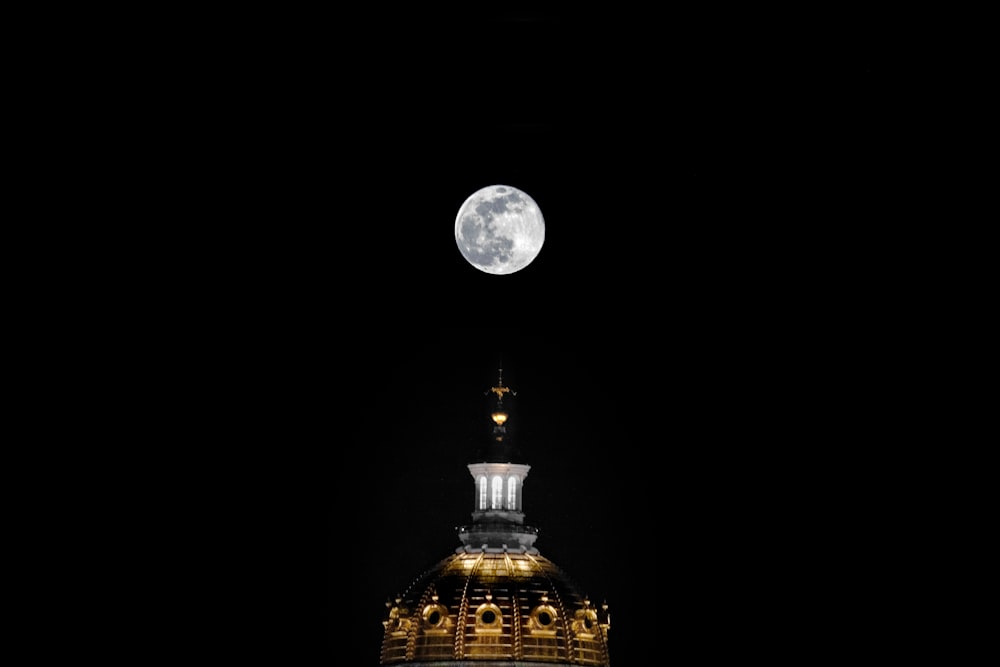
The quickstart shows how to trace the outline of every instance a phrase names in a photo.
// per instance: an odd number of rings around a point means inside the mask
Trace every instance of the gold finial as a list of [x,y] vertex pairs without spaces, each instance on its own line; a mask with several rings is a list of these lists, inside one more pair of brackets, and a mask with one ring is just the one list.
[[502,363],[499,369],[499,378],[497,386],[491,387],[489,391],[495,393],[498,397],[498,401],[502,401],[504,394],[509,393],[513,396],[516,396],[516,392],[512,391],[509,387],[504,386],[502,378]]

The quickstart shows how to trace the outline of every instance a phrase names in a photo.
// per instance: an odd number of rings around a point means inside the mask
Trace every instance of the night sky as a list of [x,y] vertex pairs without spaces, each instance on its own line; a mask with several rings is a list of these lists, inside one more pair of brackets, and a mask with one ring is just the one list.
[[[348,171],[329,178],[334,244],[324,251],[335,265],[348,263],[329,290],[315,290],[318,326],[331,335],[317,373],[335,398],[334,418],[314,446],[322,450],[318,490],[328,499],[330,646],[375,663],[386,599],[459,545],[454,526],[470,521],[473,485],[465,466],[487,427],[484,398],[502,358],[507,383],[516,390],[518,440],[532,469],[525,486],[525,520],[541,529],[536,546],[596,598],[610,604],[612,662],[621,667],[639,663],[653,635],[679,655],[721,658],[746,651],[793,657],[807,642],[835,653],[841,626],[829,613],[853,592],[864,552],[850,519],[870,491],[869,450],[856,439],[857,426],[874,408],[869,395],[847,389],[868,346],[855,314],[878,308],[860,288],[881,239],[869,207],[878,157],[869,143],[877,121],[881,71],[862,36],[846,34],[836,55],[809,50],[809,33],[782,41],[704,34],[697,40],[677,26],[608,35],[597,23],[546,21],[498,22],[467,40],[460,55],[408,41],[419,55],[369,83],[376,107],[401,108],[338,130],[370,138],[337,162]],[[508,277],[489,276],[467,265],[454,246],[453,218],[467,195],[489,184],[514,185],[534,197],[547,221],[545,247],[530,267]],[[415,90],[432,89],[434,114],[418,114]],[[339,215],[335,201],[361,196],[364,202]]]
[[[319,664],[377,664],[386,600],[460,544],[453,527],[469,521],[474,487],[466,465],[488,426],[485,397],[502,360],[505,382],[516,390],[514,424],[530,473],[523,490],[526,522],[541,529],[536,546],[612,612],[612,665],[638,665],[652,636],[688,664],[740,654],[795,657],[805,641],[834,653],[845,624],[829,611],[853,595],[876,528],[857,520],[883,456],[873,453],[863,423],[881,409],[879,350],[893,342],[880,337],[878,322],[892,296],[887,286],[872,289],[889,237],[878,198],[891,71],[876,48],[878,32],[864,17],[831,17],[794,26],[761,16],[697,16],[677,12],[648,17],[463,14],[444,24],[412,11],[394,17],[342,21],[333,35],[283,36],[282,67],[257,69],[268,85],[247,102],[265,104],[239,134],[245,175],[231,196],[271,224],[241,225],[213,236],[206,253],[219,268],[209,287],[198,280],[198,329],[178,330],[178,337],[208,337],[212,379],[198,383],[206,413],[220,400],[219,434],[240,425],[232,459],[216,460],[238,487],[219,523],[243,518],[233,541],[258,557],[246,579],[263,582],[261,613],[287,615],[291,643],[315,645]],[[454,242],[454,216],[469,194],[492,183],[516,186],[536,200],[546,221],[545,247],[531,265],[509,277],[484,274],[465,263]]]

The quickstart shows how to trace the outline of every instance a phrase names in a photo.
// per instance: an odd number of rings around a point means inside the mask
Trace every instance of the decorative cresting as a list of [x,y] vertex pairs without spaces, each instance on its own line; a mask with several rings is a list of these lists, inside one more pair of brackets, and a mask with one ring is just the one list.
[[504,385],[500,368],[500,381],[486,393],[496,396],[490,415],[494,427],[484,460],[468,465],[476,489],[472,525],[457,528],[462,546],[415,579],[405,592],[386,604],[388,609],[381,654],[381,665],[405,664],[414,667],[479,664],[485,667],[504,665],[583,665],[609,667],[607,640],[610,622],[606,604],[597,609],[568,576],[533,547],[538,531],[524,524],[523,488],[530,466],[509,462],[511,435],[507,427],[510,415],[503,404],[504,398],[517,395]]

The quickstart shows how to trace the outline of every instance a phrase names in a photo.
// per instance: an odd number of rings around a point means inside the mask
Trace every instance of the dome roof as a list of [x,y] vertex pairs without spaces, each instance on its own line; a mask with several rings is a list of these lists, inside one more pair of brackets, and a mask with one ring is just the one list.
[[381,656],[381,665],[405,664],[413,666],[474,663],[477,667],[492,665],[569,665],[609,666],[607,638],[609,627],[606,605],[596,608],[563,571],[533,548],[508,549],[503,547],[471,548],[465,545],[418,577],[403,594],[389,603]]

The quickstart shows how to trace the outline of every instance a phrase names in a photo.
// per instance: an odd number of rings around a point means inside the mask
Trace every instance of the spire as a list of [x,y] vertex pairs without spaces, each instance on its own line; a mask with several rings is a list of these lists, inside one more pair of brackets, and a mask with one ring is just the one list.
[[504,385],[502,375],[503,371],[502,360],[498,369],[499,376],[497,385],[489,389],[489,391],[497,395],[497,404],[501,406],[504,394],[509,393],[513,396],[516,396],[516,392],[512,390]]
[[498,382],[484,394],[493,398],[490,414],[492,427],[485,446],[480,450],[477,462],[468,464],[475,486],[473,525],[459,528],[459,536],[466,546],[518,547],[531,548],[538,530],[524,525],[522,490],[531,466],[518,462],[520,455],[512,444],[511,427],[512,420],[509,405],[505,405],[504,398],[517,396],[516,392],[504,384],[502,362],[498,370]]
[[[510,417],[509,411],[505,407],[503,401],[505,395],[509,393],[512,397],[516,396],[516,392],[503,384],[503,375],[502,361],[498,369],[498,379],[497,384],[489,389],[486,394],[494,394],[496,398],[490,414],[490,417],[494,425],[492,429],[492,434],[493,440],[497,443],[503,443],[505,439],[509,439],[506,424]],[[493,450],[499,449],[493,446]]]

